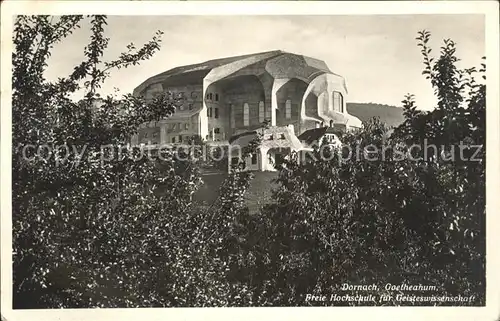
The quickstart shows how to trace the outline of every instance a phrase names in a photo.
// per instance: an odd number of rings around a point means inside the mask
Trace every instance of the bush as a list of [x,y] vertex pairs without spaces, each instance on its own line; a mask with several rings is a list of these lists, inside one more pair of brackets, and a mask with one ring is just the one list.
[[[227,166],[227,164],[200,164],[196,160],[180,162],[167,153],[163,158],[138,157],[141,150],[126,145],[140,124],[170,116],[181,101],[167,92],[151,101],[129,95],[102,98],[100,107],[96,108],[99,87],[112,69],[129,67],[149,58],[160,48],[161,32],[138,50],[132,43],[116,61],[103,62],[101,58],[109,40],[104,35],[106,16],[91,16],[91,41],[84,50],[86,59],[67,77],[49,83],[43,76],[53,45],[65,39],[82,21],[82,16],[62,16],[54,20],[46,16],[18,16],[15,24],[13,64],[13,146],[12,155],[14,308],[95,307],[254,306],[329,304],[304,302],[306,293],[339,293],[342,283],[379,284],[382,294],[385,283],[429,284],[438,286],[434,294],[477,296],[475,301],[461,304],[480,305],[485,303],[485,86],[476,82],[475,69],[460,70],[456,67],[455,44],[447,39],[435,64],[427,45],[430,34],[424,30],[417,38],[424,57],[424,73],[436,91],[439,106],[432,112],[418,112],[410,94],[405,99],[405,122],[392,132],[377,120],[366,123],[362,131],[344,134],[343,141],[352,151],[391,146],[382,159],[370,160],[371,154],[363,152],[356,161],[346,161],[346,149],[315,150],[313,155],[319,160],[305,164],[287,160],[280,171],[272,202],[255,215],[250,214],[244,203],[244,197],[253,175],[235,166],[222,185],[219,198],[209,209],[192,206],[192,196],[201,182],[199,166]],[[415,156],[428,156],[420,160],[399,159],[413,144],[444,145],[445,153],[413,150]],[[478,161],[448,160],[461,153]],[[33,157],[38,146],[44,146],[45,157]],[[244,151],[250,155],[259,144],[259,138]],[[82,99],[76,103],[69,96],[83,91]],[[459,150],[451,148],[462,142],[465,147]],[[117,146],[127,146],[118,155]],[[112,151],[101,146],[115,146]],[[402,304],[393,300],[385,304]]]
[[[158,32],[149,43],[137,49],[132,43],[116,61],[102,62],[101,58],[109,40],[104,37],[105,16],[91,16],[91,40],[85,51],[86,60],[74,68],[73,74],[51,83],[44,78],[46,63],[54,44],[65,39],[82,21],[82,16],[65,16],[55,19],[45,16],[18,16],[15,25],[13,67],[13,147],[12,151],[14,308],[175,306],[197,306],[226,305],[233,287],[224,281],[226,265],[211,254],[223,240],[212,228],[218,227],[205,221],[213,214],[191,210],[192,195],[201,182],[196,162],[180,162],[165,154],[163,158],[138,157],[142,152],[137,148],[125,147],[118,153],[118,146],[125,146],[140,124],[168,117],[180,102],[173,94],[165,93],[148,102],[142,98],[126,95],[120,98],[110,96],[102,99],[100,108],[95,108],[100,85],[114,68],[126,68],[152,56],[160,47],[162,33]],[[52,150],[43,158],[33,156],[38,146],[48,146]],[[83,99],[78,102],[69,99],[70,95],[84,91]],[[102,146],[114,146],[114,150]]]
[[[380,290],[372,294],[382,294],[385,284],[423,284],[438,286],[433,295],[475,295],[475,301],[458,303],[464,305],[485,305],[485,185],[484,166],[485,86],[477,83],[473,76],[475,69],[458,70],[456,66],[455,47],[451,40],[446,40],[438,60],[434,65],[427,44],[430,34],[423,30],[418,38],[425,62],[424,75],[431,80],[439,101],[436,109],[431,112],[418,112],[410,94],[404,99],[406,121],[392,133],[376,119],[366,123],[361,131],[343,135],[343,150],[315,151],[313,155],[317,161],[299,165],[295,160],[286,162],[277,180],[279,186],[274,195],[275,201],[256,217],[248,218],[241,248],[243,255],[251,260],[243,263],[239,277],[254,290],[254,305],[282,305],[292,306],[313,304],[328,305],[333,303],[305,303],[305,294],[340,293],[342,283],[361,284],[378,284]],[[445,150],[444,154],[412,149],[413,143],[424,147],[424,140]],[[459,156],[458,144],[463,144],[463,155],[467,158],[474,156],[474,161],[450,160],[452,156]],[[348,150],[361,152],[355,160],[347,160]],[[415,159],[401,158],[402,153],[412,152]],[[377,159],[368,151],[378,149]],[[392,300],[385,304],[406,304]],[[374,305],[380,302],[364,302],[365,305]],[[435,304],[428,302],[420,302],[415,305]],[[358,305],[357,301],[342,304]],[[330,157],[325,161],[321,153]],[[430,294],[424,291],[412,294]],[[392,147],[384,152],[384,146]]]

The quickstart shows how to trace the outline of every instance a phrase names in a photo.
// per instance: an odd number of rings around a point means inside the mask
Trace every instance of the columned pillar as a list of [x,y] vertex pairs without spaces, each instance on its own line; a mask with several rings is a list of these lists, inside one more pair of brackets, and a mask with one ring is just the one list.
[[262,171],[264,171],[268,169],[269,165],[267,154],[267,153],[269,149],[267,148],[262,147],[260,148],[259,149],[259,158],[260,156],[259,169]]
[[164,123],[162,123],[160,129],[160,144],[163,145],[167,143],[168,143],[167,138],[167,127],[168,125]]
[[281,79],[274,79],[272,88],[271,99],[271,124],[272,126],[276,126],[276,111],[278,108],[277,93],[280,88],[290,80],[290,78],[283,78]]
[[202,101],[202,108],[198,116],[199,116],[199,132],[198,132],[202,139],[203,140],[205,140],[207,135],[209,134],[208,131],[208,121],[207,110],[208,108],[206,102],[206,97],[207,91],[209,87],[213,82],[209,80],[205,79],[203,80]]
[[328,104],[328,110],[333,111],[334,111],[333,100],[333,92],[331,91],[326,91],[326,93]]
[[259,148],[258,151],[258,166],[260,171],[263,171],[265,168],[264,162],[266,161],[266,156],[265,152],[263,148]]

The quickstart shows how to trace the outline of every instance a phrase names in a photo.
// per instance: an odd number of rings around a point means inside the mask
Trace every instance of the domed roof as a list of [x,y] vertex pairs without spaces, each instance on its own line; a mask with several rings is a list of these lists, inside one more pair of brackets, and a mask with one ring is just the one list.
[[308,82],[318,75],[326,73],[333,74],[324,61],[301,55],[286,52],[279,50],[251,54],[211,60],[201,63],[174,68],[149,78],[140,85],[134,90],[134,94],[139,94],[148,86],[155,83],[162,82],[170,78],[176,78],[188,75],[190,79],[198,79],[200,83],[211,71],[217,68],[230,70],[233,73],[248,67],[257,68],[256,73],[266,72],[274,78],[298,78]]

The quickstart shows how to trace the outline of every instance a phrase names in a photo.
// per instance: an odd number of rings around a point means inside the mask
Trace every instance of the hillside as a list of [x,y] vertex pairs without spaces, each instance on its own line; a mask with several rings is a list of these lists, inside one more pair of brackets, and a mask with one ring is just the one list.
[[396,127],[404,121],[403,108],[399,107],[373,103],[347,103],[347,112],[352,115],[357,117],[364,122],[369,120],[374,117],[379,117],[381,121],[385,123],[389,126]]

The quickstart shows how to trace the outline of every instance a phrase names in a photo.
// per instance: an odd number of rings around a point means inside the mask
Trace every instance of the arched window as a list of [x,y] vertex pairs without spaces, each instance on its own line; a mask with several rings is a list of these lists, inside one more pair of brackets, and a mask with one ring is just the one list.
[[285,118],[287,119],[291,119],[291,101],[289,98],[286,102],[285,107]]
[[343,97],[341,93],[339,92],[335,92],[334,90],[333,95],[333,107],[334,111],[341,112],[343,112]]
[[244,126],[249,126],[249,107],[248,103],[244,103],[243,108],[243,120]]
[[262,123],[265,121],[265,116],[264,103],[265,102],[261,101],[259,103],[259,122]]

